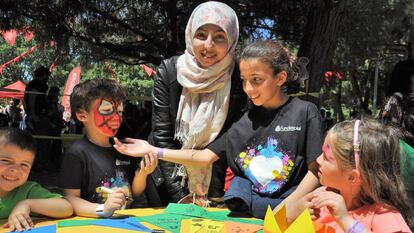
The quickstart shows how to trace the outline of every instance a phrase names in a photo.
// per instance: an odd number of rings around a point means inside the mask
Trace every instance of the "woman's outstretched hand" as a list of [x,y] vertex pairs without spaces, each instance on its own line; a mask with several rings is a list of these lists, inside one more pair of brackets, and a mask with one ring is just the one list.
[[156,154],[156,148],[148,143],[147,141],[137,139],[127,138],[126,138],[123,143],[116,138],[114,138],[114,143],[115,141],[114,147],[116,150],[123,154],[134,157],[143,157],[147,154],[151,153]]

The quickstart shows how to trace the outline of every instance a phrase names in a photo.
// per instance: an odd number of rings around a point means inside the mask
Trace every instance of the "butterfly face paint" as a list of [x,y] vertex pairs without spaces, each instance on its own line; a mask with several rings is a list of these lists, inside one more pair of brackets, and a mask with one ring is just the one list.
[[101,101],[97,101],[97,105],[93,107],[94,117],[94,121],[95,125],[99,128],[104,135],[111,137],[115,136],[122,122],[123,103],[116,103],[112,101],[101,99]]
[[329,144],[324,145],[326,144],[324,144],[322,147],[322,150],[326,157],[329,161],[334,161],[334,158],[332,154],[332,151]]

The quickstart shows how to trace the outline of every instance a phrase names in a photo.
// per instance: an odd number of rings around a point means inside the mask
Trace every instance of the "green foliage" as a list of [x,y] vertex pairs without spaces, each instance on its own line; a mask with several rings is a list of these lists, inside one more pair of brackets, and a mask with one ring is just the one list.
[[[21,80],[26,83],[32,79],[32,72],[38,67],[43,65],[44,66],[49,67],[53,61],[54,57],[54,49],[47,46],[42,46],[35,51],[23,57],[18,61],[12,63],[5,67],[1,75],[0,82],[0,86],[5,86],[10,84],[18,80]],[[2,64],[7,62],[15,58],[21,54],[27,51],[32,47],[36,45],[36,41],[34,40],[28,42],[24,40],[23,36],[18,36],[14,45],[15,46],[11,46],[3,40],[3,38],[0,39],[0,63]]]
[[141,67],[137,65],[134,66],[130,65],[111,63],[95,63],[95,64],[88,66],[82,68],[81,82],[82,81],[98,78],[114,78],[118,80],[124,88],[126,88],[128,95],[128,99],[136,101],[142,100],[142,96],[150,97],[153,85],[153,81]]
[[[340,102],[348,109],[355,109],[361,112],[370,110],[377,111],[372,104],[373,97],[375,69],[378,63],[379,73],[379,80],[377,104],[376,109],[380,106],[384,97],[390,73],[397,62],[408,58],[413,55],[413,48],[409,46],[413,44],[414,36],[413,24],[414,20],[414,2],[410,0],[369,0],[365,1],[357,0],[347,6],[343,23],[342,33],[338,36],[339,40],[335,52],[334,58],[329,69],[333,71],[341,71],[345,73],[345,80],[341,82],[341,89],[338,88],[339,82],[334,85],[323,85],[322,94],[325,98],[321,98],[321,105],[328,108],[339,104],[337,95],[341,95]],[[351,79],[355,79],[357,85],[353,85]]]

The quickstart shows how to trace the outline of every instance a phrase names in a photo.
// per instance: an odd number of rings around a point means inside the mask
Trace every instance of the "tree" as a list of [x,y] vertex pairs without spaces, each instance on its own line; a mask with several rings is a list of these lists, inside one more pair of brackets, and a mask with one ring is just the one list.
[[[400,0],[392,1],[386,0],[374,1],[371,0],[367,1],[354,1],[347,6],[342,29],[339,33],[338,38],[338,44],[335,50],[332,62],[329,66],[330,70],[345,72],[345,78],[350,85],[344,85],[342,94],[346,97],[341,99],[349,107],[356,108],[363,113],[375,111],[373,104],[374,77],[376,67],[379,71],[379,90],[385,90],[387,85],[389,74],[396,62],[409,58],[412,53],[410,45],[413,41],[412,25],[414,21],[414,2],[406,0]],[[381,103],[385,93],[379,92],[377,98],[377,105]],[[335,103],[337,107],[344,103]],[[336,112],[338,116],[343,113]],[[347,82],[340,82],[344,84]]]

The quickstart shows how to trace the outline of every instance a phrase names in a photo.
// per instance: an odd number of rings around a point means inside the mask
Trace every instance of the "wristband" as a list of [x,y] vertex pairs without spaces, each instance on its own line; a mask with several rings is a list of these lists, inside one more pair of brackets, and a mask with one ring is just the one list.
[[99,204],[96,209],[96,211],[95,211],[97,216],[100,217],[107,218],[112,216],[112,213],[105,213],[104,210],[104,204]]
[[164,157],[164,149],[162,148],[156,147],[157,157],[159,159]]
[[350,228],[348,229],[346,233],[362,233],[364,230],[364,225],[359,222],[355,220],[352,224]]

